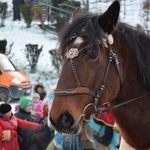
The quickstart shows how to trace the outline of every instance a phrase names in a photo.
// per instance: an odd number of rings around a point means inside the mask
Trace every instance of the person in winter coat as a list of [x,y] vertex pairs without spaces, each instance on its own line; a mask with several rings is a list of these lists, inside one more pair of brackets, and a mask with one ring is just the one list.
[[[21,120],[26,120],[30,122],[35,122],[35,117],[31,115],[32,106],[32,102],[29,98],[25,97],[21,97],[19,103],[19,108],[18,113],[17,111],[14,115],[18,118],[23,119]],[[35,135],[33,135],[33,130],[30,130],[19,128],[18,129],[17,132],[18,130],[19,140],[20,150],[32,150],[33,142],[33,138],[29,138]]]
[[[111,113],[103,112],[105,113],[100,113],[95,115],[94,117],[94,121],[97,123],[100,123],[104,125],[105,127],[104,134],[101,136],[97,135],[99,134],[95,135],[94,134],[94,139],[98,142],[102,144],[107,147],[110,145],[113,137],[113,128],[115,120],[114,119]],[[107,106],[105,106],[107,109],[108,105],[109,104],[104,104]]]
[[34,109],[34,105],[41,101],[42,102],[40,99],[40,95],[37,93],[33,93],[32,96],[33,107]]
[[47,92],[47,94],[43,101],[42,100],[43,104],[43,110],[44,112],[43,113],[46,118],[48,117],[48,114],[52,104],[54,97],[53,91],[51,90],[50,92],[50,89],[48,94]]
[[39,123],[43,122],[45,119],[44,115],[43,114],[43,104],[41,102],[37,102],[39,103],[35,104],[33,111],[34,109],[34,111],[36,122]]
[[33,122],[35,122],[35,118],[32,116],[31,115],[32,106],[32,102],[29,98],[25,97],[21,97],[19,103],[19,109],[18,110],[14,115],[19,118],[25,120]]
[[43,100],[45,98],[46,94],[43,84],[36,84],[34,87],[34,92],[39,94],[40,96],[40,100]]
[[35,104],[40,103],[38,102],[42,103],[42,101],[40,99],[40,95],[37,93],[33,93],[32,96],[32,109],[31,114],[34,115],[35,115],[34,108]]
[[[46,148],[46,150],[63,150],[63,143],[64,135],[59,133],[55,131],[55,134],[53,139],[48,145]],[[65,150],[65,149],[64,148],[64,150]]]
[[12,109],[11,105],[3,103],[3,104],[0,105],[0,150],[20,150],[18,140],[18,135],[17,130],[18,128],[35,129],[41,129],[42,127],[42,125],[35,123],[29,122],[25,120],[20,119],[13,115],[11,109],[12,111]]
[[[46,128],[44,129],[46,130],[35,130],[34,136],[35,138],[34,144],[34,148],[37,150],[45,150],[48,144],[50,143],[54,136],[54,130],[52,130],[48,127]],[[34,109],[36,121],[37,123],[42,124],[48,121],[47,120],[44,116],[43,113],[43,104],[39,102],[40,103],[35,104]]]
[[13,20],[15,21],[16,20],[20,20],[20,7],[19,0],[13,0],[12,4],[13,2]]

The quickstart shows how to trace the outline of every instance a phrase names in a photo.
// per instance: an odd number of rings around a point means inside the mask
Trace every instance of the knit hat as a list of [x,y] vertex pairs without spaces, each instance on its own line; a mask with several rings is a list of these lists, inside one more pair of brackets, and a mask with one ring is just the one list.
[[37,93],[33,93],[32,98],[39,98],[40,100],[40,95]]
[[21,97],[20,100],[20,108],[22,108],[24,110],[27,106],[31,106],[32,104],[32,102],[29,98],[25,97]]
[[0,106],[0,113],[2,114],[9,113],[7,112],[11,111],[12,108],[11,105],[4,103],[3,102]]
[[39,103],[35,104],[34,109],[34,111],[39,111],[43,112],[43,104],[41,102],[37,102]]

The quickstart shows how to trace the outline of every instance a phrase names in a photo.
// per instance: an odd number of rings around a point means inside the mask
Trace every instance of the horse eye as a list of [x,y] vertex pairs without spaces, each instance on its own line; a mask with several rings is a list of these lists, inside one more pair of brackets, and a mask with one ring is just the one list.
[[93,52],[88,55],[88,59],[96,59],[98,55],[99,54]]

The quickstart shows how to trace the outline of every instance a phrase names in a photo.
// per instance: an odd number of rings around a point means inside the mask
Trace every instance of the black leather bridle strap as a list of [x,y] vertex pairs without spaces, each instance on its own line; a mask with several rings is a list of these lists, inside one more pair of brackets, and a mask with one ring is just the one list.
[[115,105],[113,105],[107,108],[98,110],[95,110],[94,114],[97,114],[111,111],[112,110],[125,105],[140,99],[143,98],[149,94],[150,94],[150,91],[148,91],[148,92],[142,95],[137,97],[130,100],[128,100],[122,103]]

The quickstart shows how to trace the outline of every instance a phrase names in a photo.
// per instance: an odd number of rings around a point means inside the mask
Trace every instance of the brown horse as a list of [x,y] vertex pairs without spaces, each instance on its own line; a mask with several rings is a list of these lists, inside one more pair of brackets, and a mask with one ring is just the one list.
[[[87,121],[92,113],[99,113],[105,111],[110,111],[112,112],[119,127],[120,133],[128,144],[137,149],[144,150],[150,148],[150,72],[150,37],[141,32],[137,31],[130,26],[124,23],[118,23],[118,19],[120,10],[120,5],[118,1],[114,1],[110,7],[102,15],[86,13],[79,9],[76,10],[73,14],[71,20],[60,35],[60,47],[64,61],[64,63],[60,77],[55,92],[55,96],[50,113],[50,121],[55,128],[57,130],[62,133],[71,134],[75,134],[79,132],[84,121]],[[98,108],[103,107],[103,103],[108,103],[109,107],[100,112]]]

